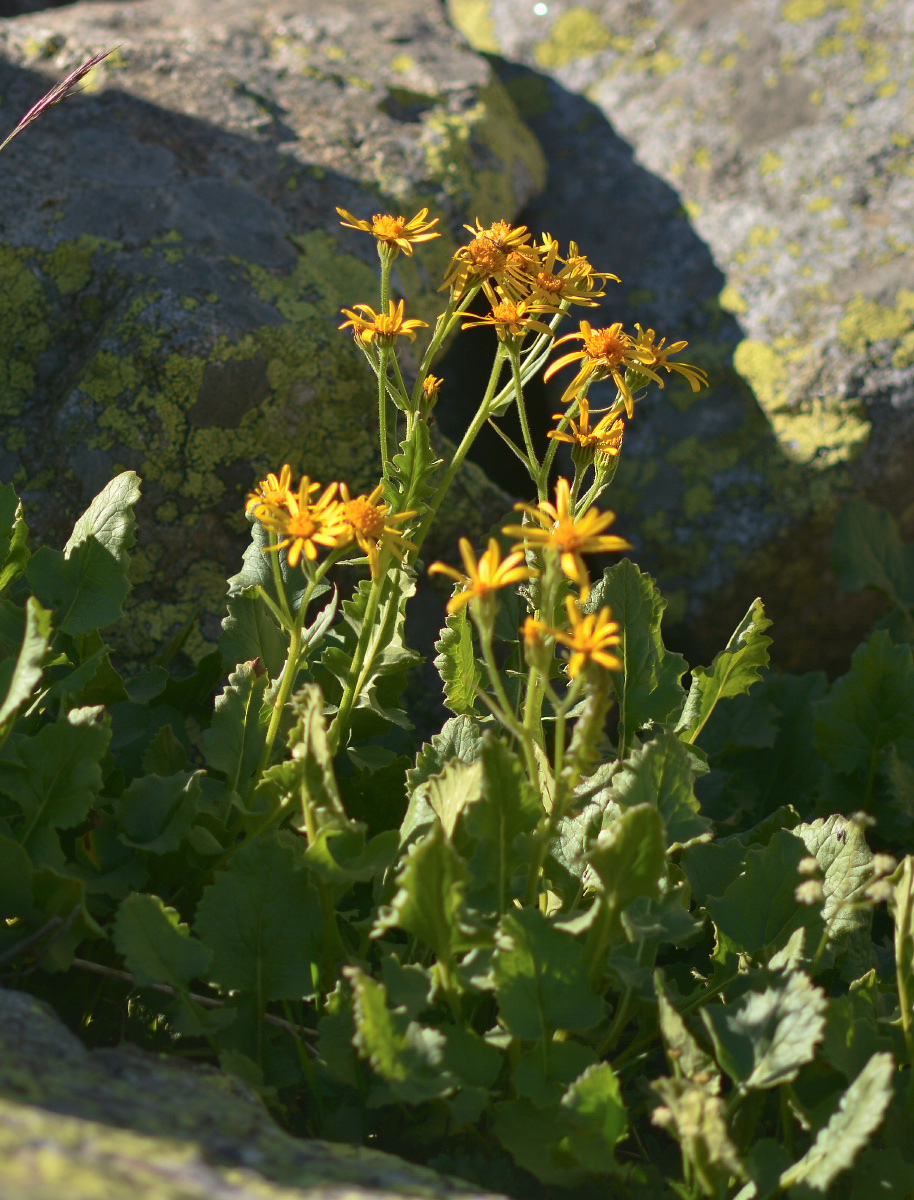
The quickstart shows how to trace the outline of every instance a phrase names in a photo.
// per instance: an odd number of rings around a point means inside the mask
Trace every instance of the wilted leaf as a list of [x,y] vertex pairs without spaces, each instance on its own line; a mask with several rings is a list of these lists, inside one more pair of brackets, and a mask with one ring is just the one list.
[[752,685],[760,680],[759,670],[767,665],[769,660],[767,649],[772,640],[763,633],[772,623],[765,615],[761,600],[757,599],[732,635],[725,649],[715,656],[710,668],[698,667],[692,670],[692,684],[676,731],[686,742],[695,743],[719,700],[748,692]]
[[179,914],[156,897],[147,893],[133,893],[120,904],[114,928],[114,940],[117,950],[124,958],[126,966],[140,986],[156,983],[166,984],[179,990],[186,989],[193,980],[203,976],[211,958],[210,952],[197,940],[191,937],[189,927],[180,922]]
[[826,1193],[839,1173],[849,1167],[872,1133],[881,1123],[892,1096],[892,1078],[896,1071],[892,1054],[880,1052],[874,1055],[843,1095],[838,1109],[817,1135],[813,1144],[803,1157],[781,1175],[780,1186],[785,1189],[799,1183]]
[[598,1023],[604,1015],[604,1004],[590,987],[584,963],[583,945],[571,935],[557,929],[536,909],[526,908],[511,912],[502,918],[497,935],[493,967],[501,1020],[516,1037],[526,1040],[549,1038],[556,1029],[584,1032]]
[[750,992],[731,1005],[707,1005],[702,1011],[702,1019],[713,1041],[720,1064],[734,1080],[748,1088],[761,1089],[769,1088],[794,1080],[804,1064],[813,1060],[817,1046],[824,1036],[827,999],[823,991],[813,985],[805,974],[796,971],[781,986],[768,988],[761,992]]
[[54,623],[56,628],[72,635],[103,627],[121,618],[123,602],[130,590],[127,569],[129,561],[127,552],[134,542],[133,507],[140,498],[139,478],[133,471],[126,471],[114,478],[93,501],[77,523],[62,553],[43,545],[29,560],[25,575],[41,603],[55,608]]

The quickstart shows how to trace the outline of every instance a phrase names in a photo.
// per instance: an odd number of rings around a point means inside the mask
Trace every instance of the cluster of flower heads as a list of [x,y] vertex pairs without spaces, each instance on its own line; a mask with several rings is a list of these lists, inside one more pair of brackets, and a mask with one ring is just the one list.
[[590,661],[612,670],[621,669],[622,663],[609,649],[620,643],[619,628],[606,605],[598,613],[584,614],[581,608],[590,595],[590,581],[583,554],[623,551],[632,547],[625,539],[603,532],[615,521],[615,513],[589,508],[576,517],[569,482],[562,477],[556,484],[555,501],[542,501],[535,505],[523,503],[514,506],[531,520],[529,525],[506,525],[502,531],[509,537],[519,538],[503,560],[498,540],[492,537],[478,562],[469,539],[461,538],[459,545],[466,574],[444,563],[433,563],[428,571],[448,575],[462,586],[448,602],[448,612],[452,614],[468,603],[489,604],[495,590],[534,578],[536,570],[526,564],[529,551],[555,559],[565,577],[577,587],[579,595],[566,597],[569,630],[560,629],[528,616],[523,631],[529,661],[537,661],[541,647],[551,640],[569,648],[568,674],[573,678]]
[[276,540],[270,543],[269,550],[286,549],[289,564],[296,568],[303,557],[313,563],[322,551],[342,549],[355,542],[367,556],[373,577],[378,574],[381,550],[386,550],[402,561],[405,552],[414,548],[397,527],[418,514],[414,511],[391,514],[387,505],[379,502],[382,490],[380,482],[370,494],[352,497],[346,484],[331,483],[315,500],[315,493],[320,492],[320,485],[304,475],[297,490],[291,488],[291,468],[284,464],[278,477],[270,472],[247,497],[246,508]]

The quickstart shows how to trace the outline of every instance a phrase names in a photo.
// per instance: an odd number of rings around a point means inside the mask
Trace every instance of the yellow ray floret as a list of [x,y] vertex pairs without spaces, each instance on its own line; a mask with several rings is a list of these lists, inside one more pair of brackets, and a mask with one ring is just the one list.
[[260,509],[255,514],[266,529],[279,536],[279,541],[268,549],[273,550],[286,549],[290,566],[297,566],[303,554],[310,561],[316,560],[320,547],[337,547],[351,540],[349,528],[343,520],[340,503],[335,499],[338,483],[331,483],[316,501],[311,502],[311,496],[320,486],[304,475],[297,492],[288,492],[284,508]]
[[360,219],[342,208],[337,207],[336,212],[345,219],[340,223],[345,227],[373,234],[380,247],[384,246],[395,255],[400,251],[407,255],[412,255],[412,245],[441,236],[433,228],[441,218],[427,219],[429,208],[422,208],[410,221],[403,217],[386,214],[375,214],[371,221]]
[[477,562],[470,540],[461,537],[459,547],[466,571],[466,575],[446,564],[437,562],[430,565],[429,574],[438,573],[448,575],[462,585],[463,589],[449,600],[447,607],[448,613],[453,613],[472,600],[484,597],[499,589],[531,578],[535,572],[523,565],[525,555],[520,551],[511,553],[502,561],[498,540],[490,537],[487,548]]
[[[267,509],[284,508],[288,493],[291,489],[291,469],[288,464],[284,464],[278,477],[273,473],[268,473],[265,479],[257,483],[254,488],[248,495],[246,502],[245,511],[257,515],[259,509]],[[312,490],[317,490],[319,485],[313,483]]]
[[606,294],[600,285],[608,280],[619,281],[617,276],[605,273],[596,272],[586,258],[578,254],[576,245],[572,242],[568,258],[563,267],[556,271],[559,245],[549,234],[543,234],[543,248],[545,255],[538,270],[531,280],[532,299],[547,299],[554,303],[562,300],[572,303],[593,307],[597,305],[597,298]]
[[562,572],[579,587],[582,600],[586,600],[590,587],[589,578],[582,555],[588,553],[601,553],[631,549],[631,544],[621,537],[602,533],[615,519],[615,513],[610,511],[602,513],[592,507],[576,518],[568,481],[562,477],[556,484],[555,503],[540,501],[538,505],[523,503],[515,504],[515,509],[528,515],[536,524],[531,526],[511,525],[503,528],[506,535],[523,539],[511,548],[518,551],[529,546],[559,553]]
[[695,393],[703,386],[710,386],[706,372],[700,368],[686,363],[668,361],[669,356],[687,347],[688,342],[684,340],[677,341],[665,348],[665,338],[655,345],[656,335],[654,329],[643,330],[641,325],[636,323],[637,336],[635,340],[634,351],[643,366],[651,368],[662,368],[669,373],[676,372],[686,378]]
[[338,327],[344,329],[351,326],[355,336],[366,344],[376,340],[392,347],[398,337],[405,336],[411,341],[415,340],[417,329],[428,327],[427,323],[416,319],[404,320],[405,303],[401,300],[398,304],[390,300],[388,314],[376,313],[368,304],[360,303],[353,306],[358,312],[345,309],[341,310],[349,319]]
[[504,221],[498,221],[487,227],[482,226],[477,217],[475,226],[464,226],[474,236],[470,243],[456,251],[446,271],[441,290],[452,287],[455,295],[460,295],[470,286],[477,285],[490,280],[508,289],[518,297],[528,292],[530,278],[539,268],[540,259],[537,247],[530,244],[530,234],[526,226],[515,227]]
[[574,678],[587,663],[594,662],[607,669],[617,671],[623,669],[623,664],[617,655],[609,652],[609,647],[620,645],[619,624],[612,620],[611,608],[604,606],[598,613],[581,615],[574,597],[568,595],[565,602],[571,629],[567,632],[528,618],[524,628],[525,641],[531,644],[537,636],[550,636],[572,651],[567,667],[569,676]]
[[340,486],[340,514],[351,535],[368,556],[372,576],[377,577],[379,566],[379,555],[382,548],[391,551],[401,562],[405,552],[416,548],[413,542],[406,539],[396,526],[418,515],[417,509],[391,515],[387,504],[378,502],[384,485],[380,482],[370,494],[352,498],[347,485],[343,482]]
[[559,370],[574,362],[580,362],[577,374],[562,395],[561,402],[568,403],[589,383],[612,377],[622,398],[629,418],[633,415],[634,403],[632,393],[625,379],[625,371],[630,368],[653,379],[662,385],[662,381],[638,353],[634,339],[623,331],[622,322],[600,329],[595,329],[586,321],[581,320],[578,332],[565,335],[554,344],[576,339],[582,342],[581,349],[564,355],[549,366],[544,375],[546,383]]
[[606,413],[592,429],[590,425],[590,412],[588,403],[585,397],[581,397],[578,402],[580,409],[579,419],[567,418],[562,414],[553,414],[553,418],[560,421],[567,420],[570,430],[552,430],[547,433],[548,438],[567,443],[594,454],[598,453],[611,457],[618,455],[620,451],[624,434],[624,421],[610,412]]
[[463,323],[461,328],[465,330],[473,327],[493,326],[500,340],[505,341],[510,337],[520,337],[532,329],[551,337],[552,332],[548,325],[537,319],[538,314],[546,313],[555,314],[558,310],[552,304],[522,300],[515,301],[501,293],[493,305],[491,313],[486,315],[474,315]]

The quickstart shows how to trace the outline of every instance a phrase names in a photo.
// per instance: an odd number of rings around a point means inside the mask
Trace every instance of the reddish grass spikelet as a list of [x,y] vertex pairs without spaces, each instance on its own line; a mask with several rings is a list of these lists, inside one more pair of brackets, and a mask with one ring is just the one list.
[[112,53],[113,47],[95,55],[56,84],[25,114],[14,129],[0,145],[0,152],[16,137],[50,108],[75,94],[73,89],[90,71]]

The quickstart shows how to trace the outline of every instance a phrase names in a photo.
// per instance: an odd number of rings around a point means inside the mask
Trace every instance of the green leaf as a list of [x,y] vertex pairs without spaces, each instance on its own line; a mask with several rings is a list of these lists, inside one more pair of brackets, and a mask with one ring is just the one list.
[[446,764],[441,773],[421,784],[414,796],[417,807],[423,800],[439,820],[448,839],[452,838],[459,818],[464,809],[478,800],[482,793],[482,780],[483,770],[481,762],[464,763],[459,760],[452,760]]
[[509,912],[499,922],[493,966],[500,1019],[515,1037],[531,1041],[551,1038],[555,1030],[584,1032],[594,1027],[604,1016],[604,1001],[591,990],[584,961],[582,944],[570,934],[559,930],[536,909],[527,908]]
[[428,422],[421,417],[415,420],[411,437],[401,442],[399,451],[393,456],[383,496],[395,513],[414,509],[423,512],[427,506],[422,502],[435,490],[429,481],[442,461],[436,457],[430,441]]
[[568,1187],[583,1183],[586,1178],[585,1170],[571,1163],[567,1154],[558,1155],[556,1142],[563,1130],[562,1112],[560,1108],[545,1110],[538,1109],[526,1099],[497,1102],[494,1106],[493,1130],[499,1141],[523,1170],[530,1172],[544,1184],[554,1183]]
[[166,724],[160,728],[144,752],[142,759],[142,769],[145,773],[165,777],[173,775],[188,768],[190,762],[186,749],[176,737],[170,724]]
[[684,694],[680,681],[688,666],[681,654],[668,652],[664,647],[661,632],[662,615],[666,605],[652,579],[627,558],[604,570],[603,579],[595,584],[583,610],[593,612],[605,605],[611,606],[613,617],[620,625],[621,643],[617,651],[623,663],[623,671],[612,673],[619,709],[620,733],[620,750],[631,745],[633,735],[645,727],[668,720],[682,705]]
[[753,1089],[766,1089],[794,1080],[803,1065],[814,1060],[817,1045],[823,1040],[828,1002],[824,992],[813,985],[805,974],[797,972],[790,975],[782,986],[745,994],[738,1002],[724,1006],[711,1004],[702,1009],[702,1019],[713,1042],[719,1063],[736,1082]]
[[440,773],[449,760],[458,759],[463,762],[474,762],[481,753],[482,732],[478,723],[467,715],[447,719],[438,734],[433,735],[431,742],[423,744],[417,755],[415,767],[406,772],[407,789],[411,793],[424,781]]
[[203,977],[211,958],[210,952],[198,941],[191,937],[189,927],[181,923],[177,912],[163,903],[158,897],[145,893],[134,893],[121,902],[114,926],[114,943],[138,985],[165,984],[179,990],[187,990],[192,980]]
[[23,819],[17,830],[18,840],[28,849],[41,840],[46,830],[71,828],[85,819],[102,785],[101,761],[107,750],[111,735],[108,721],[100,708],[72,709],[67,715],[30,736],[14,735],[0,754],[0,790],[17,803]]
[[767,649],[772,640],[763,634],[772,623],[765,615],[761,599],[756,599],[732,635],[725,649],[716,655],[710,668],[698,667],[692,670],[692,683],[676,731],[687,743],[695,743],[719,700],[748,692],[752,685],[762,679],[758,671],[767,665],[769,660]]
[[841,1098],[839,1107],[803,1157],[781,1174],[779,1182],[783,1189],[802,1183],[825,1194],[838,1174],[850,1166],[873,1132],[880,1125],[891,1098],[895,1064],[891,1054],[879,1052],[873,1056]]
[[46,655],[51,634],[51,613],[43,608],[34,597],[28,597],[25,608],[25,632],[16,662],[3,700],[0,704],[0,745],[5,740],[21,710],[33,696],[42,677],[42,664]]
[[443,1033],[390,1013],[384,985],[368,976],[357,967],[345,970],[353,990],[353,1013],[355,1024],[354,1044],[360,1055],[368,1060],[373,1070],[386,1081],[394,1097],[406,1103],[417,1104],[437,1098],[454,1088],[458,1081],[444,1066],[445,1039]]
[[24,572],[30,556],[28,544],[28,528],[24,520],[22,507],[11,484],[0,486],[0,594]]
[[298,796],[303,807],[301,827],[307,830],[312,841],[318,831],[326,828],[343,829],[350,827],[350,823],[340,798],[323,714],[324,704],[320,686],[307,683],[293,698],[291,704],[293,722],[287,737],[292,769],[296,772],[298,780]]
[[792,933],[801,926],[821,929],[821,918],[815,910],[796,901],[795,890],[801,879],[797,869],[801,859],[808,855],[803,841],[788,831],[780,831],[773,836],[767,846],[750,849],[747,855],[745,871],[729,885],[720,897],[708,897],[706,906],[719,932],[727,936],[741,952],[758,959],[783,947]]
[[708,1084],[717,1077],[716,1063],[699,1045],[687,1027],[685,1021],[668,996],[663,972],[659,969],[654,972],[654,984],[658,1007],[658,1021],[668,1060],[678,1076]]
[[201,772],[191,773],[180,771],[169,777],[149,775],[134,779],[128,788],[115,803],[114,810],[121,832],[121,841],[126,845],[155,854],[163,854],[175,851],[189,834],[199,801]]
[[602,1175],[612,1171],[616,1145],[627,1135],[628,1119],[626,1107],[622,1099],[620,1083],[609,1063],[603,1062],[589,1066],[569,1088],[562,1100],[563,1116],[573,1128],[559,1142],[560,1149],[568,1152],[580,1164],[595,1174]]
[[264,694],[268,681],[266,670],[255,661],[239,663],[232,672],[222,693],[216,698],[211,724],[203,733],[200,742],[206,764],[211,769],[225,774],[229,792],[240,793],[257,769],[266,741],[266,723],[261,717]]
[[692,761],[684,744],[675,734],[664,731],[630,755],[612,781],[610,796],[623,810],[642,803],[653,804],[663,818],[667,844],[685,845],[697,838],[707,837],[711,829],[711,822],[700,814],[700,806],[694,792]]
[[0,922],[24,917],[32,907],[32,864],[26,851],[17,843],[6,837],[0,835]]
[[898,608],[907,612],[909,619],[914,601],[914,546],[906,545],[900,537],[895,520],[888,511],[861,500],[853,500],[839,513],[832,539],[832,562],[836,572],[838,585],[845,592],[869,587],[881,592]]
[[140,498],[139,477],[129,470],[119,475],[96,497],[76,525],[62,553],[43,546],[31,557],[25,573],[35,594],[43,604],[56,608],[54,620],[58,630],[74,635],[106,626],[122,617],[122,604],[130,589],[127,571],[129,561],[127,552],[134,542],[133,507]]
[[821,913],[829,928],[829,938],[832,944],[862,930],[867,949],[870,943],[869,931],[873,912],[868,904],[856,911],[854,906],[865,901],[864,892],[872,878],[872,855],[861,827],[841,816],[835,815],[794,826],[792,835],[801,838],[809,855],[815,856],[822,874],[822,881],[826,899]]
[[721,1196],[732,1179],[744,1179],[745,1171],[728,1129],[726,1103],[709,1087],[689,1080],[660,1078],[650,1084],[663,1103],[651,1115],[652,1122],[668,1131],[680,1144],[684,1162],[688,1163],[705,1195],[712,1197]]
[[660,881],[665,872],[666,862],[662,822],[656,808],[649,804],[638,804],[624,811],[602,831],[597,841],[587,852],[587,859],[601,882],[604,901],[615,913],[620,913],[629,904],[640,897],[655,898],[660,895]]
[[885,630],[874,632],[853,654],[850,671],[835,682],[828,697],[819,704],[815,722],[815,747],[836,772],[846,775],[861,771],[870,780],[881,751],[894,743],[900,756],[914,764],[914,661],[910,645],[895,645]]
[[467,606],[464,605],[454,613],[447,616],[445,626],[441,631],[435,646],[438,656],[432,661],[444,684],[444,705],[457,715],[476,715],[476,687],[482,679],[482,672],[475,656],[472,627],[467,614]]
[[438,824],[410,846],[403,864],[396,877],[397,890],[388,906],[380,910],[374,928],[376,936],[388,929],[399,928],[413,935],[434,951],[437,958],[446,964],[451,962],[456,952],[473,944],[463,917],[463,906],[467,883],[467,866],[445,835],[442,825]]
[[906,1033],[906,1038],[910,1040],[912,1000],[914,996],[914,857],[906,855],[896,873],[889,906],[894,922],[894,942],[896,973],[896,984],[899,994],[902,1026]]
[[226,667],[231,670],[236,664],[261,659],[271,680],[277,678],[285,660],[288,646],[288,634],[278,626],[271,612],[252,587],[229,599],[218,643]]
[[322,920],[319,899],[287,835],[262,835],[237,851],[226,870],[218,871],[212,884],[205,888],[197,909],[193,930],[213,956],[209,976],[223,991],[238,990],[253,997],[259,1012],[268,1001],[301,998],[312,993],[311,958],[320,941]]
[[512,1072],[511,1081],[517,1095],[529,1100],[539,1109],[557,1108],[568,1087],[588,1067],[596,1063],[596,1055],[592,1048],[570,1040],[560,1042],[550,1039],[543,1043],[537,1043],[522,1054]]

